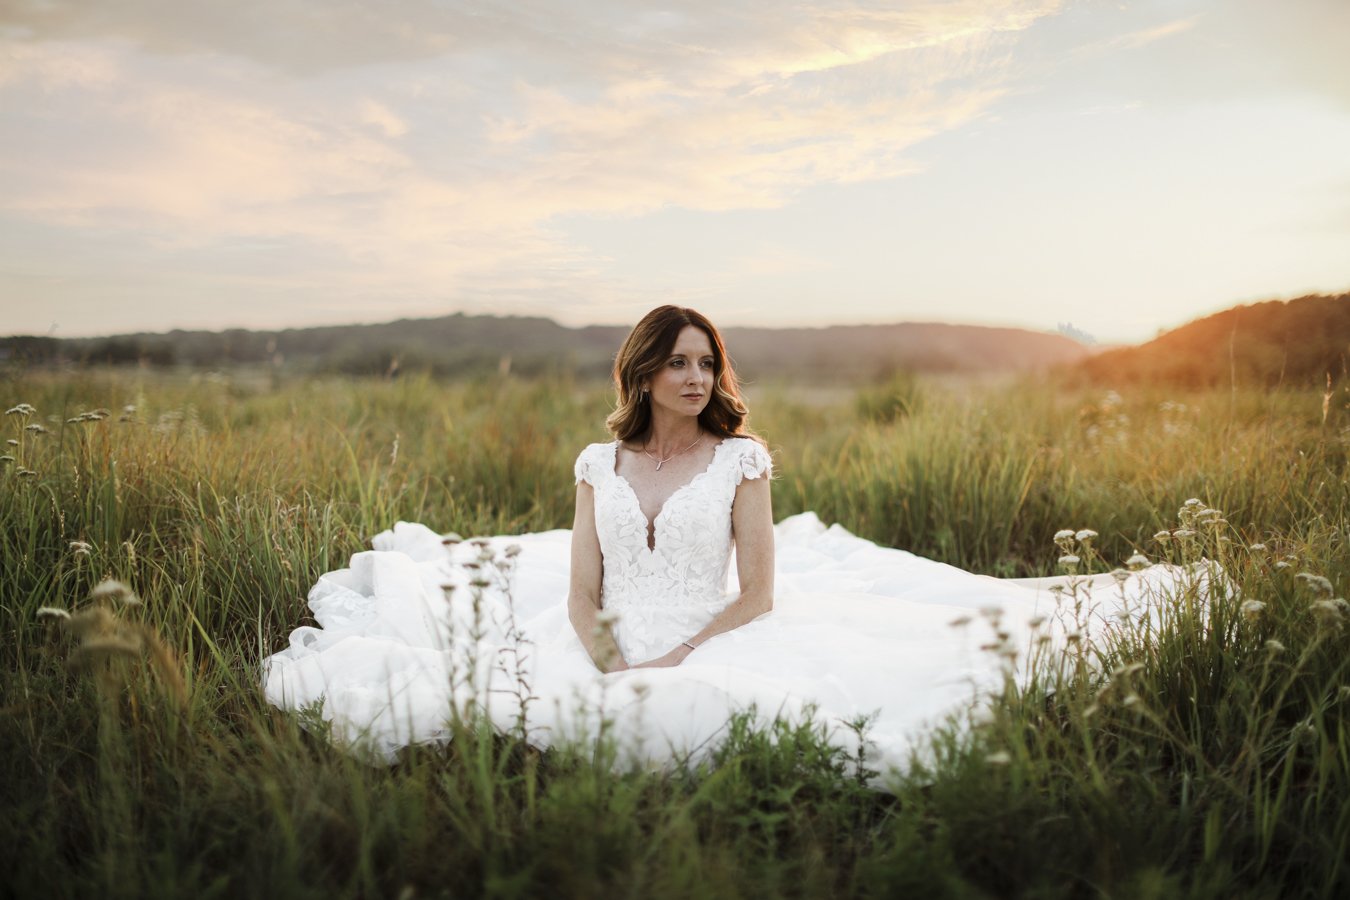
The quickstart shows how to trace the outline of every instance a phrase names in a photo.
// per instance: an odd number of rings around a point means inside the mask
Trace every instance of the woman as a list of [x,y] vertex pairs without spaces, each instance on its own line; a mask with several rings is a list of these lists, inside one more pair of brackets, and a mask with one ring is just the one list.
[[[265,661],[264,687],[270,702],[324,719],[338,743],[387,760],[404,745],[443,740],[450,706],[477,706],[502,728],[522,728],[537,746],[605,730],[633,753],[657,763],[711,749],[733,713],[755,709],[761,718],[816,716],[849,750],[859,750],[855,722],[870,718],[867,751],[873,768],[903,765],[915,738],[1000,683],[1016,655],[1032,645],[1036,628],[1054,629],[1055,596],[1037,586],[990,578],[867,542],[806,512],[772,525],[769,452],[746,428],[746,413],[722,339],[706,317],[669,305],[650,312],[629,335],[615,361],[618,407],[607,422],[615,441],[589,445],[576,460],[577,496],[573,530],[491,538],[447,547],[425,526],[398,523],[344,569],[323,576],[308,598],[319,627],[298,628],[286,649]],[[1156,566],[1099,599],[1102,616],[1140,599],[1172,575]]]
[[[619,404],[607,423],[617,441],[589,446],[578,458],[576,512],[572,534],[570,620],[588,653],[602,671],[678,665],[708,639],[745,624],[772,609],[773,600],[773,527],[768,480],[770,464],[767,452],[744,428],[746,411],[720,335],[707,319],[693,310],[665,305],[644,316],[625,341],[613,367]],[[739,596],[727,604],[723,595],[732,540],[737,548]],[[614,615],[607,628],[598,627],[602,609]]]

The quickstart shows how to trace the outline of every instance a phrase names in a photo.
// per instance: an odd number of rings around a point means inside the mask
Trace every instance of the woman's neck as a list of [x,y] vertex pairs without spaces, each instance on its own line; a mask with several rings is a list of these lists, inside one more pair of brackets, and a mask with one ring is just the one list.
[[705,434],[698,419],[693,416],[668,416],[654,415],[651,424],[645,435],[640,436],[633,442],[649,452],[664,457],[674,453],[682,452],[700,439]]

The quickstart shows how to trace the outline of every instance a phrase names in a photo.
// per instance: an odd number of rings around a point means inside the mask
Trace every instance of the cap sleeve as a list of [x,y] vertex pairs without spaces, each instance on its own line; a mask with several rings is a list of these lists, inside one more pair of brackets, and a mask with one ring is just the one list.
[[762,444],[754,439],[743,439],[737,471],[736,484],[740,484],[744,478],[772,477],[772,459],[769,453]]
[[591,444],[582,450],[575,462],[574,469],[575,483],[579,483],[584,480],[593,487],[597,486],[604,470],[603,465],[599,462],[601,454],[607,445],[601,444]]

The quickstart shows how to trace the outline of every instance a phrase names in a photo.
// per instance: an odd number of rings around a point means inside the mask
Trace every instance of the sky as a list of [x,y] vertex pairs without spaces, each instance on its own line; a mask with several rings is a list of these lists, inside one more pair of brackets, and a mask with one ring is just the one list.
[[927,320],[1054,330],[1065,322],[1104,343],[1135,342],[1234,304],[1350,290],[1350,4],[1347,0],[1083,0],[893,0],[887,3],[760,0],[479,0],[230,0],[0,0],[0,333],[72,336],[176,329],[283,328],[470,313],[547,316],[568,325],[628,324],[663,302],[695,307],[721,325],[802,326]]

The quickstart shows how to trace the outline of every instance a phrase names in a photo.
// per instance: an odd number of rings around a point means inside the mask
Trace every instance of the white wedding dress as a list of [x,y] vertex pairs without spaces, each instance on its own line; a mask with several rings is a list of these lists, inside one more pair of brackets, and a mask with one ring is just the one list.
[[[371,758],[389,760],[404,745],[445,740],[452,704],[479,703],[501,729],[519,727],[523,698],[528,739],[539,746],[598,733],[602,720],[628,756],[656,765],[713,748],[733,713],[753,709],[760,718],[816,716],[840,745],[857,752],[857,735],[846,723],[874,715],[866,734],[869,768],[903,766],[926,729],[973,705],[1001,685],[1012,651],[1022,658],[1041,632],[1060,640],[1068,626],[1057,614],[1053,580],[997,580],[872,543],[804,512],[775,525],[776,588],[773,612],[705,642],[678,667],[600,674],[574,634],[566,611],[571,532],[560,530],[447,545],[425,526],[401,522],[373,539],[374,549],[354,555],[349,568],[323,575],[308,597],[318,627],[296,628],[286,649],[264,661],[263,686],[270,703],[327,721],[334,742]],[[717,446],[709,467],[670,496],[654,521],[655,549],[648,548],[648,524],[630,484],[615,472],[616,443],[591,444],[579,455],[575,472],[594,487],[596,526],[603,556],[602,606],[616,618],[616,640],[630,664],[658,657],[695,634],[737,595],[730,510],[741,479],[770,476],[770,455],[754,440],[730,437]],[[1116,616],[1157,614],[1154,599],[1182,574],[1173,567],[1153,566],[1119,584],[1099,578],[1092,583],[1094,628],[1107,628]],[[989,621],[996,617],[1008,637],[999,644]],[[505,560],[505,572],[483,560]],[[1045,617],[1039,632],[1029,622]]]

